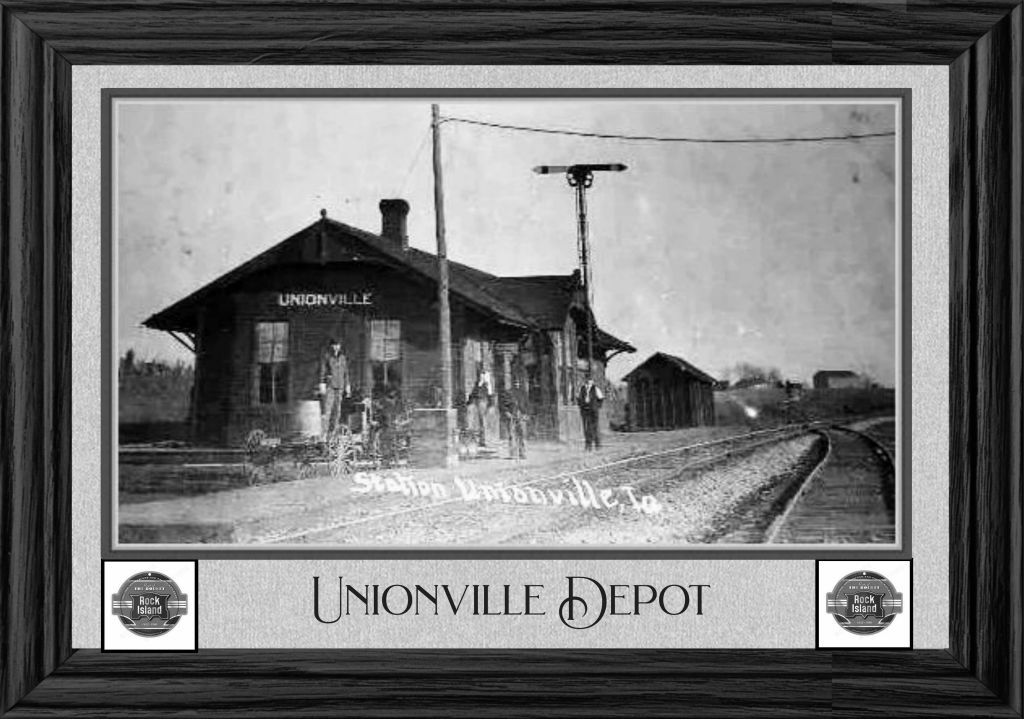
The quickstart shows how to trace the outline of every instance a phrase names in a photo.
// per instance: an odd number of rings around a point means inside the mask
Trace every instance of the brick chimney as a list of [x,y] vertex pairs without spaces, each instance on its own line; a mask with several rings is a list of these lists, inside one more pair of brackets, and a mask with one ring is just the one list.
[[382,220],[381,236],[398,250],[408,250],[407,219],[409,208],[408,202],[402,199],[382,199],[379,204]]

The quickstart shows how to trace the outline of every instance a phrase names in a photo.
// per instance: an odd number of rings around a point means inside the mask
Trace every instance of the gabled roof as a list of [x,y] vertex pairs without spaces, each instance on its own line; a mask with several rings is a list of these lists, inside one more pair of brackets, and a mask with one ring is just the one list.
[[[143,324],[153,329],[195,332],[198,309],[211,297],[253,275],[277,265],[309,262],[310,250],[318,241],[322,230],[325,243],[334,243],[334,250],[343,245],[353,246],[352,259],[374,259],[405,268],[435,284],[438,280],[437,255],[411,247],[403,249],[377,235],[326,217],[315,222],[216,279],[174,304],[148,318]],[[548,276],[501,277],[449,260],[449,290],[471,306],[505,323],[525,328],[553,329],[562,328],[572,303],[578,282],[577,274]],[[632,352],[635,348],[595,327],[595,339],[600,346]]]
[[618,350],[624,352],[632,353],[636,351],[635,347],[628,343],[613,336],[597,327],[594,327],[594,341],[598,346],[613,350]]
[[560,329],[564,324],[578,284],[577,275],[568,275],[509,277],[491,277],[483,282],[483,287],[492,294],[500,296],[520,309],[543,329]]
[[[185,331],[194,331],[196,312],[209,297],[252,275],[276,265],[302,262],[307,244],[316,242],[322,225],[326,243],[337,243],[354,240],[363,254],[409,268],[426,279],[436,283],[438,279],[436,256],[413,248],[402,250],[376,235],[325,217],[321,222],[315,222],[146,320],[143,325],[155,329]],[[480,279],[494,277],[457,262],[449,262],[449,289],[468,303],[508,323],[524,327],[532,326],[532,322],[517,308],[490,294],[480,286]]]
[[622,379],[628,382],[632,375],[651,363],[658,362],[666,363],[707,383],[716,384],[717,380],[685,360],[677,356],[661,352],[656,352],[626,375]]
[[[569,275],[551,275],[504,277],[492,276],[482,281],[486,291],[514,305],[533,321],[539,329],[551,330],[563,328],[571,309],[576,307],[582,312],[583,308],[578,306],[579,299],[578,294],[581,290],[579,272],[575,271]],[[594,339],[597,346],[607,349],[635,353],[635,347],[598,328],[595,323]]]

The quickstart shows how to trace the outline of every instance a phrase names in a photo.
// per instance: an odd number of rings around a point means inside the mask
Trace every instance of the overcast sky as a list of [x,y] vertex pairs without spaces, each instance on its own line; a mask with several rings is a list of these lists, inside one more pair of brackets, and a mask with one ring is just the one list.
[[[638,348],[613,360],[608,373],[617,379],[656,350],[677,354],[717,377],[740,361],[779,368],[786,377],[808,380],[817,369],[854,369],[893,384],[896,364],[896,143],[892,137],[803,144],[694,144],[635,142],[525,133],[446,122],[442,131],[449,258],[501,275],[569,274],[577,264],[573,194],[562,176],[539,176],[530,172],[534,165],[621,161],[629,167],[626,173],[598,175],[589,195],[594,306],[600,326]],[[191,359],[167,334],[140,327],[144,319],[317,219],[321,207],[333,218],[377,233],[380,228],[378,201],[387,196],[410,201],[410,244],[434,251],[429,102],[333,99],[119,101],[116,113],[116,187],[119,353],[133,347],[140,358]],[[508,101],[442,102],[442,114],[504,123],[620,134],[714,138],[819,136],[893,131],[896,121],[893,104],[707,100]]]

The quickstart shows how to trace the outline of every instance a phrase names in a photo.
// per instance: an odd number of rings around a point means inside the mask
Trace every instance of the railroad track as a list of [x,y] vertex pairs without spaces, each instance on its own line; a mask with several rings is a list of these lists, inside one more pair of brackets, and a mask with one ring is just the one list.
[[[309,543],[419,545],[431,543],[480,546],[515,545],[559,546],[583,544],[654,544],[709,543],[751,544],[892,543],[895,538],[893,503],[894,462],[890,454],[877,440],[862,432],[820,421],[756,431],[721,439],[630,456],[596,465],[531,477],[517,476],[503,485],[508,489],[552,491],[572,486],[574,480],[585,481],[597,491],[627,483],[637,491],[677,501],[665,514],[653,516],[626,512],[596,512],[586,507],[518,504],[513,512],[505,501],[467,501],[462,497],[414,501],[386,510],[364,507],[362,515],[337,517],[310,527],[283,527],[256,540],[264,544]],[[708,512],[715,520],[700,532],[675,530],[686,525],[687,501],[701,501],[696,486],[709,487],[708,477],[760,470],[760,462],[749,459],[761,451],[769,459],[775,446],[805,439],[810,433],[819,436],[819,444],[810,445],[795,465],[764,472],[754,492],[734,493],[721,506]]]
[[[639,489],[662,485],[689,473],[752,454],[762,448],[805,435],[810,425],[800,424],[755,431],[720,439],[627,457],[598,465],[549,474],[508,484],[507,489],[541,488],[571,483],[572,479],[587,480],[597,489],[626,475],[631,485]],[[467,503],[458,496],[356,517],[341,518],[312,527],[274,532],[261,538],[259,543],[272,544],[318,541],[325,537],[344,537],[347,541],[351,533],[389,524],[410,522],[426,523],[431,515],[444,511],[445,521],[453,521],[452,514],[462,515],[459,519],[477,525],[483,537],[492,536],[492,541],[483,540],[483,544],[496,543],[509,537],[497,537],[489,525],[498,513],[508,514],[506,504]]]
[[796,544],[895,543],[895,460],[887,448],[868,433],[837,425],[814,428],[827,444],[820,461],[811,468],[790,500],[765,533],[764,542],[769,543]]

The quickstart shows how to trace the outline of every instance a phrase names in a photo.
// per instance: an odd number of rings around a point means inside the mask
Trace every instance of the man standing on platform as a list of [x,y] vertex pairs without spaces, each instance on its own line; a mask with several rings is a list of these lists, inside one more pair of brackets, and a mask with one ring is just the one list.
[[468,398],[469,409],[471,413],[472,425],[477,434],[478,446],[486,447],[486,421],[488,409],[493,403],[493,386],[490,373],[481,364],[477,365],[477,381]]
[[526,447],[525,440],[529,401],[527,393],[523,388],[519,376],[514,376],[513,381],[513,386],[503,394],[502,413],[507,423],[509,444],[509,459],[526,459]]
[[325,423],[325,436],[329,436],[334,433],[342,418],[342,405],[345,398],[350,395],[350,386],[347,359],[342,350],[340,342],[335,338],[331,338],[320,359],[320,390],[323,400],[323,419]]
[[599,416],[601,404],[603,403],[603,394],[600,389],[593,381],[591,374],[588,372],[586,379],[578,394],[577,401],[581,415],[585,440],[585,450],[600,449]]

